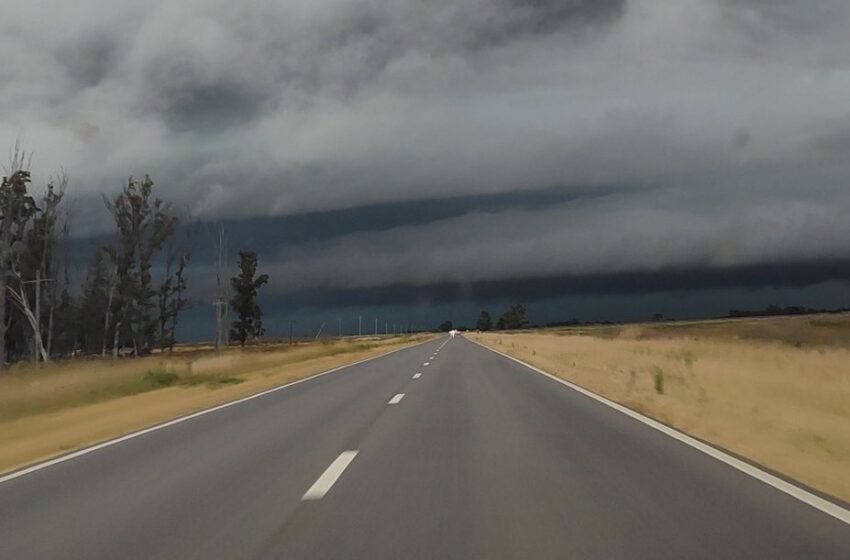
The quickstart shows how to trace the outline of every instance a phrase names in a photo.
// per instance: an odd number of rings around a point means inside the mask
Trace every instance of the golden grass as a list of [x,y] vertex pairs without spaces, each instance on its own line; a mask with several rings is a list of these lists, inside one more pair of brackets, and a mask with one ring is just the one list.
[[604,338],[625,338],[638,340],[677,337],[759,341],[766,342],[781,342],[795,347],[812,346],[833,346],[850,348],[850,314],[819,314],[814,315],[749,318],[729,318],[695,321],[659,322],[617,325],[598,325],[549,329],[544,332],[568,335],[583,334]]
[[[761,337],[742,338],[727,331],[713,336],[705,334],[717,328],[714,324],[694,338],[691,326],[679,331],[669,324],[662,332],[636,333],[641,327],[621,328],[617,335],[605,330],[599,337],[585,331],[579,335],[568,331],[517,333],[486,333],[471,336],[477,340],[684,431],[739,454],[829,494],[850,502],[850,346],[799,345],[795,342],[771,342]],[[663,393],[658,393],[658,378],[663,382]],[[802,321],[796,323],[793,330],[801,330]],[[776,327],[777,333],[786,327]]]
[[[74,360],[44,365],[38,368],[22,364],[0,376],[0,472],[4,472],[126,433],[283,384],[342,365],[384,353],[428,338],[417,336],[375,340],[359,339],[340,342],[266,346],[224,350],[220,355],[210,350],[190,351],[117,361],[96,359]],[[171,387],[156,384],[156,379],[171,379]]]

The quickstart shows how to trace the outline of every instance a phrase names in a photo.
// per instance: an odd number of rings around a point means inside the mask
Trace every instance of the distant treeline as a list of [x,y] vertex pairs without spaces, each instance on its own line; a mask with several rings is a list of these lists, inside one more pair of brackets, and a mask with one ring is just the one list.
[[[558,327],[581,326],[606,325],[611,325],[616,324],[616,322],[607,320],[603,321],[580,321],[576,319],[572,319],[567,321],[554,321],[546,323],[541,327],[552,328]],[[536,326],[532,326],[534,329]]]
[[[482,331],[501,330],[515,330],[527,328],[529,322],[526,316],[526,308],[521,304],[513,304],[499,316],[495,324],[490,313],[486,310],[482,310],[476,323],[476,330]],[[455,326],[452,321],[446,320],[437,327],[437,331],[447,332],[455,328],[462,331],[468,330],[467,326]]]
[[[487,311],[482,311],[475,328],[480,331],[499,330],[513,330],[527,328],[547,328],[614,325],[627,323],[632,321],[615,321],[609,320],[587,321],[581,321],[575,318],[568,320],[552,321],[542,324],[530,324],[526,318],[526,310],[522,305],[518,304],[513,306],[504,313],[494,325],[490,315]],[[724,316],[715,318],[733,318],[820,314],[833,314],[850,312],[850,308],[822,309],[799,306],[787,306],[769,305],[765,308],[749,310],[732,309]],[[667,320],[676,320],[671,318],[666,319],[662,313],[656,313],[647,319],[655,322]],[[452,321],[447,321],[440,325],[439,330],[447,331],[452,328]],[[462,330],[466,330],[466,327],[458,327]]]
[[783,307],[775,305],[769,305],[763,309],[753,310],[740,310],[734,309],[729,311],[727,316],[732,318],[792,315],[825,314],[834,313],[842,313],[850,311],[848,308],[830,309],[819,309],[800,306],[793,306]]

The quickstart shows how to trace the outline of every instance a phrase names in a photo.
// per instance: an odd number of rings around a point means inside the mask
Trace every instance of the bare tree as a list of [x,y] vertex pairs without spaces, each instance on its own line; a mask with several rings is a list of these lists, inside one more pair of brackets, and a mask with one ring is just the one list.
[[[104,329],[103,334],[102,357],[106,358],[111,319],[115,290],[115,281],[113,276],[113,280],[110,284],[106,308],[104,316]],[[113,353],[113,357],[116,355],[117,349]]]
[[[44,318],[42,311],[42,302],[47,301],[48,331],[52,330],[52,319],[56,292],[55,271],[57,262],[56,249],[58,244],[57,233],[60,216],[59,208],[67,186],[67,175],[63,174],[55,181],[49,182],[40,204],[33,215],[31,226],[24,233],[26,258],[13,259],[15,265],[22,265],[15,272],[19,279],[20,292],[15,299],[19,306],[28,306],[25,287],[31,285],[35,304],[34,310],[22,309],[26,316],[32,315],[35,319],[33,326],[33,351],[34,361],[50,353],[43,344],[45,337],[43,330]],[[22,276],[28,276],[30,280],[23,280]],[[50,341],[49,331],[47,337]]]
[[[61,259],[59,264],[62,269],[61,284],[63,297],[63,301],[66,300],[69,293],[70,283],[69,263],[70,229],[67,209],[63,217],[61,247]],[[54,340],[55,316],[57,303],[57,295],[60,291],[58,282],[54,282],[51,296],[48,320],[47,339],[47,354],[53,356]],[[66,324],[61,326],[67,329],[70,326]]]
[[[68,182],[68,176],[64,172],[59,175],[55,182],[51,181],[44,196],[40,215],[35,222],[33,229],[36,241],[41,245],[41,257],[39,265],[40,274],[39,281],[35,284],[36,294],[40,296],[42,282],[49,287],[48,298],[47,343],[46,350],[49,357],[51,353],[54,313],[56,304],[57,284],[55,277],[57,266],[57,247],[59,243],[57,232],[59,228],[61,216],[59,210],[59,206],[64,197]],[[62,230],[67,234],[67,221],[62,226]],[[41,323],[40,309],[36,315]]]
[[6,294],[8,290],[8,279],[11,269],[15,252],[22,250],[23,234],[26,223],[36,210],[35,200],[26,193],[30,179],[29,162],[17,142],[10,155],[10,165],[0,185],[0,253],[0,369],[5,368],[7,363],[6,335],[9,316],[6,304]]
[[[7,291],[14,301],[19,307],[31,326],[33,332],[35,361],[37,362],[39,355],[44,362],[50,361],[42,340],[38,305],[36,305],[35,312],[30,306],[25,287],[28,282],[24,281],[18,271],[13,267],[12,273],[18,281],[18,289],[16,290],[11,286],[7,285]],[[39,275],[34,282],[39,283],[42,281]]]
[[159,315],[157,319],[157,340],[161,350],[169,349],[173,350],[176,337],[176,330],[180,313],[189,307],[189,302],[184,296],[187,284],[186,279],[186,269],[191,257],[190,253],[186,247],[179,251],[172,245],[168,250],[164,275],[157,294],[157,303]]

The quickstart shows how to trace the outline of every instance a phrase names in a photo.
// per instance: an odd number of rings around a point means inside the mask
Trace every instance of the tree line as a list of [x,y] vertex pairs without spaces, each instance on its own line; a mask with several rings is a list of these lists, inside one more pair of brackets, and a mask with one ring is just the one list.
[[[503,330],[516,330],[524,328],[528,325],[527,314],[525,307],[521,304],[513,304],[499,316],[494,324],[491,314],[487,310],[482,310],[476,323],[476,329],[480,331]],[[454,326],[452,321],[447,320],[439,325],[438,330],[444,332],[448,332],[452,330]]]
[[482,309],[475,327],[480,331],[501,330],[516,330],[524,328],[529,322],[526,315],[526,308],[521,304],[514,304],[502,313],[494,324],[492,320],[492,317],[488,311]]
[[[65,204],[67,176],[49,181],[40,195],[33,194],[30,160],[16,146],[8,172],[0,184],[0,369],[18,360],[48,361],[58,357],[85,355],[118,356],[141,356],[157,348],[166,351],[174,348],[180,315],[189,308],[187,273],[191,258],[190,241],[176,239],[180,217],[171,204],[159,197],[150,175],[138,180],[131,177],[116,195],[101,197],[115,227],[110,241],[92,252],[81,285],[75,286],[71,278],[69,213]],[[229,330],[230,338],[243,344],[260,339],[265,331],[256,292],[270,280],[266,274],[257,275],[258,261],[255,251],[239,251],[238,274],[230,279],[227,300],[216,305],[217,313],[229,305],[237,316]]]

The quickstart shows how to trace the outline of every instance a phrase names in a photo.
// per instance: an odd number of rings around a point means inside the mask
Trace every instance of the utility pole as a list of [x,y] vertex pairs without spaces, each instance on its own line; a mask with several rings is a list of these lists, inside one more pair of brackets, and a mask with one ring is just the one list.
[[362,315],[359,316],[358,329],[358,336],[362,336]]
[[214,246],[217,258],[216,265],[216,282],[217,298],[213,303],[216,315],[216,350],[220,351],[223,344],[229,343],[229,330],[225,333],[224,324],[228,315],[228,293],[227,282],[224,277],[225,265],[227,258],[227,246],[224,226],[219,226],[217,238],[214,242]]
[[342,319],[341,317],[337,317],[338,323],[338,338],[342,339],[342,335],[341,328]]
[[375,334],[377,337],[378,333],[378,318],[375,318]]
[[388,321],[385,321],[385,335],[387,335],[389,334],[388,327]]
[[[42,279],[40,268],[36,272],[36,276],[35,280],[27,281],[23,281],[22,284],[35,284],[35,304],[33,330],[34,334],[33,341],[33,350],[34,362],[38,364],[43,346],[41,336],[40,311],[40,299],[41,283],[55,281],[52,278]],[[49,357],[45,352],[43,357],[45,361],[49,361]],[[23,288],[21,288],[21,293],[24,294]],[[22,296],[24,302],[25,300]]]
[[292,345],[293,335],[293,325],[294,321],[291,317],[289,323],[289,344]]

